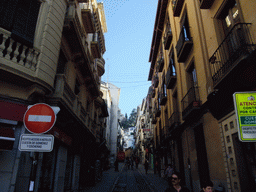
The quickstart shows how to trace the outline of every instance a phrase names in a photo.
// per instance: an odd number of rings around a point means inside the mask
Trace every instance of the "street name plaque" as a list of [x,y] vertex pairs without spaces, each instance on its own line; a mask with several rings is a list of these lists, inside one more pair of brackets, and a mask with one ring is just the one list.
[[25,134],[24,134],[22,134],[20,138],[19,146],[19,150],[22,151],[40,152],[51,152],[53,149],[54,139],[53,135],[46,134],[44,135]]
[[238,132],[240,141],[245,142],[256,142],[256,99],[255,101],[256,96],[256,92],[237,92],[233,94],[235,109],[235,110],[237,118]]

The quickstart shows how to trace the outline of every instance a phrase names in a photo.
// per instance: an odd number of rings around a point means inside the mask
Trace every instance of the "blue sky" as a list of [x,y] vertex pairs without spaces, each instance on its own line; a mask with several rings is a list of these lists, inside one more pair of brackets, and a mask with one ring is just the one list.
[[128,118],[133,108],[135,108],[142,103],[142,99],[147,96],[148,89],[151,83],[148,79],[149,69],[150,67],[149,58],[154,26],[158,0],[98,0],[98,2],[103,2],[104,6],[108,30],[105,36],[106,51],[103,57],[106,61],[105,66],[105,73],[102,77],[103,81],[112,83],[121,89],[119,103],[119,107],[123,115],[127,112]]

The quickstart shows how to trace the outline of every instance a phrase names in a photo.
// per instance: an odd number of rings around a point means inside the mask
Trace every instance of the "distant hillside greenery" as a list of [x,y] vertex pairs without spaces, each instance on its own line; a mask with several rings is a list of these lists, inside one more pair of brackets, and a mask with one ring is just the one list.
[[131,113],[128,119],[127,113],[126,112],[125,117],[121,122],[121,126],[125,129],[129,128],[130,127],[134,127],[136,123],[137,112],[135,108],[134,108]]

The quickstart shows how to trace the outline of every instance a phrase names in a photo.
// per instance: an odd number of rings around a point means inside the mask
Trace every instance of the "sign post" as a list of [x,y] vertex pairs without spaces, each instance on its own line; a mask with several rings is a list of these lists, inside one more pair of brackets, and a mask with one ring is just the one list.
[[240,141],[245,142],[256,142],[256,92],[237,92],[233,94],[235,109],[235,110],[237,118],[238,132]]

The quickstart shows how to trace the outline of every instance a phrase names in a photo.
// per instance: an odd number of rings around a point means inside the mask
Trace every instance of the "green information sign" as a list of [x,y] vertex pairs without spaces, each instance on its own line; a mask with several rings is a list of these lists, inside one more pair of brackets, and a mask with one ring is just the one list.
[[233,96],[235,108],[237,119],[239,138],[241,141],[248,142],[255,142],[256,140],[256,92],[238,92],[233,94]]

